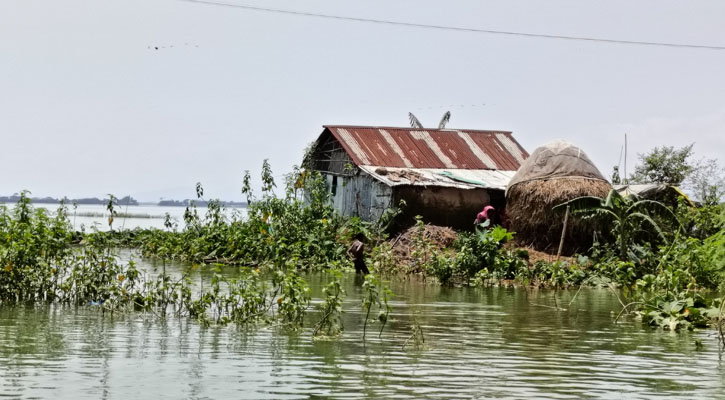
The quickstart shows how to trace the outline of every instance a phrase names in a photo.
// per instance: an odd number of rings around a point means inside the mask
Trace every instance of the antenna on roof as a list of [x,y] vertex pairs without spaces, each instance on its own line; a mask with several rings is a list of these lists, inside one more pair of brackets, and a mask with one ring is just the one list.
[[409,113],[409,119],[411,127],[414,128],[422,129],[423,127],[419,120],[410,112]]
[[[413,114],[409,112],[409,118],[410,124],[412,128],[420,129],[424,128],[422,124]],[[438,125],[438,129],[444,129],[450,120],[451,115],[450,111],[446,111],[443,116]]]
[[439,123],[438,128],[439,129],[444,129],[449,121],[451,116],[451,115],[450,111],[446,111]]

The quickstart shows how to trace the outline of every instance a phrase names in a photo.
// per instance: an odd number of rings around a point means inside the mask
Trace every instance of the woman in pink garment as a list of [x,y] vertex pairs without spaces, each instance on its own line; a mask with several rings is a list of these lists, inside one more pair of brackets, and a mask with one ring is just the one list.
[[483,224],[487,221],[490,223],[486,226],[500,225],[501,222],[497,212],[493,206],[487,204],[482,211],[478,213],[476,218],[473,224],[477,226]]

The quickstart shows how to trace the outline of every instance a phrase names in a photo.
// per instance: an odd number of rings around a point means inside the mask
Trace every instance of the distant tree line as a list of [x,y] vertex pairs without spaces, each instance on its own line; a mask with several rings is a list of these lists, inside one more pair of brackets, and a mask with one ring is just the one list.
[[[30,199],[33,203],[40,204],[58,204],[62,201],[69,205],[73,204],[84,205],[106,205],[109,199],[87,198],[69,199],[68,197],[64,197],[61,199],[50,197],[31,197]],[[139,204],[137,200],[129,196],[116,199],[116,203],[123,206],[127,205],[132,206],[136,206]],[[14,194],[10,196],[0,196],[0,203],[17,203],[20,198],[20,194]]]
[[[48,197],[30,197],[31,202],[38,204],[59,204],[62,200],[68,205],[108,205],[108,199],[88,198],[69,199],[68,197],[58,198]],[[185,207],[190,206],[192,201],[199,207],[205,207],[209,204],[207,200],[194,200],[186,199],[184,200],[162,200],[157,203],[158,206],[164,206]],[[126,196],[115,200],[115,204],[122,206],[138,206],[139,202],[131,196]],[[0,203],[10,204],[17,203],[20,198],[20,194],[14,194],[9,196],[0,196]],[[247,202],[220,201],[221,205],[229,207],[247,207]]]
[[[196,200],[187,199],[183,200],[162,200],[157,203],[158,206],[162,206],[185,207],[190,206],[192,202],[200,207],[204,207],[208,206],[209,201],[203,200]],[[248,203],[244,202],[224,201],[218,201],[222,206],[233,207],[246,207]]]

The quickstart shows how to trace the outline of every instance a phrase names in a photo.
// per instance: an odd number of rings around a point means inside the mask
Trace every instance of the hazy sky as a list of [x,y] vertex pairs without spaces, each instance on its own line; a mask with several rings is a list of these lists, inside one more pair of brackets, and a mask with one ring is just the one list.
[[[40,196],[97,196],[130,194],[142,200],[193,197],[195,181],[203,182],[208,196],[239,200],[243,170],[250,169],[256,177],[266,157],[280,176],[300,161],[304,147],[318,136],[324,124],[407,126],[407,113],[412,110],[425,125],[435,126],[446,109],[452,111],[451,128],[510,130],[527,151],[558,137],[580,144],[607,177],[618,160],[625,131],[630,136],[630,171],[637,154],[658,145],[681,146],[695,141],[695,154],[725,160],[725,50],[717,51],[542,39],[424,29],[286,15],[171,0],[2,0],[0,8],[0,195],[27,189]],[[725,1],[509,1],[456,0],[452,1],[238,0],[237,4],[406,22],[562,35],[725,46]]]

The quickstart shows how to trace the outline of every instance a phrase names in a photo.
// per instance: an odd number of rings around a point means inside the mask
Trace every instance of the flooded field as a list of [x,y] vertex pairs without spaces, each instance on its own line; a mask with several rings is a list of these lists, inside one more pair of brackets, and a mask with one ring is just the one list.
[[[645,328],[637,321],[627,320],[613,325],[614,313],[621,309],[615,296],[606,289],[583,289],[569,305],[575,291],[565,291],[558,300],[567,310],[553,311],[553,291],[494,288],[449,288],[425,284],[414,279],[392,281],[393,312],[380,340],[375,324],[368,328],[368,340],[362,341],[361,285],[351,272],[345,276],[344,333],[336,340],[312,340],[311,331],[319,316],[310,312],[302,332],[291,333],[273,325],[242,328],[233,326],[205,328],[184,318],[161,320],[150,314],[136,313],[103,315],[98,307],[18,306],[0,308],[0,395],[9,398],[172,398],[298,398],[321,397],[348,398],[574,398],[722,398],[725,394],[722,357],[714,331],[673,333]],[[305,274],[313,292],[313,303],[320,303],[326,274]],[[408,340],[416,323],[421,327],[424,341]],[[194,274],[194,282],[211,279],[208,272]],[[142,267],[153,272],[159,267],[141,260]],[[179,274],[184,265],[166,267]],[[695,339],[702,340],[702,349],[696,349]]]
[[[178,224],[179,228],[183,228],[184,224],[183,218],[185,207],[148,205],[128,206],[120,205],[115,210],[120,214],[114,222],[114,229],[133,229],[138,228],[145,229],[150,228],[165,229],[164,222],[165,214],[169,214],[172,221]],[[76,209],[68,205],[69,221],[74,230],[85,230],[90,232],[94,229],[101,231],[109,231],[108,220],[109,214],[105,205],[78,205]],[[235,215],[244,216],[247,208],[241,207],[230,207],[225,209],[225,215],[230,218]],[[55,204],[36,204],[36,208],[44,208],[52,214],[59,206]],[[208,210],[205,206],[196,208],[200,216],[204,216]],[[11,203],[10,208],[15,206]]]

